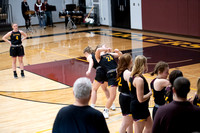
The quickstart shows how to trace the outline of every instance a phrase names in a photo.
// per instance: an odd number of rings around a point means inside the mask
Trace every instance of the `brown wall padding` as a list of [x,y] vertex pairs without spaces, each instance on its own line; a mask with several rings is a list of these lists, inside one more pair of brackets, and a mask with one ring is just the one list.
[[200,0],[142,0],[142,16],[143,30],[147,30],[154,31],[170,33],[179,34],[183,35],[196,36],[200,37]]

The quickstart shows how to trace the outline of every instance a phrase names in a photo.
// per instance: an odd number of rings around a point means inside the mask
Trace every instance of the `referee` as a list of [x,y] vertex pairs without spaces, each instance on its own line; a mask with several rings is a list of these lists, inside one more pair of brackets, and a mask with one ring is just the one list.
[[[20,30],[18,30],[18,26],[15,22],[13,25],[12,23],[12,28],[13,30],[9,32],[5,35],[4,35],[2,39],[6,42],[8,42],[10,45],[10,56],[11,56],[13,60],[12,62],[12,66],[14,77],[15,78],[17,79],[18,78],[16,70],[16,66],[17,56],[18,58],[18,59],[21,71],[21,77],[25,77],[24,72],[23,56],[25,55],[24,53],[24,49],[22,44],[22,40],[23,41],[27,38],[27,34]],[[10,36],[10,42],[8,39]],[[22,37],[23,34],[23,39]]]

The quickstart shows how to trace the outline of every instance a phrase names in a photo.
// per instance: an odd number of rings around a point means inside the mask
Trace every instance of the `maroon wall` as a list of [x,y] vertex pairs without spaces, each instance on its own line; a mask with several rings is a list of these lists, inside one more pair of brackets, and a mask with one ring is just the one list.
[[143,30],[148,30],[162,32],[178,34],[185,35],[196,36],[200,37],[200,0],[142,0],[142,20]]

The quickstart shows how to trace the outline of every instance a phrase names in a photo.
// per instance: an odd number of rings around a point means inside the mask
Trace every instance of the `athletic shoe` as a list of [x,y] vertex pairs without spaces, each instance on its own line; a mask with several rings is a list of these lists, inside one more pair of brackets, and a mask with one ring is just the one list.
[[108,109],[104,109],[103,114],[105,119],[108,119],[109,117],[109,110]]
[[18,78],[17,74],[14,74],[14,78],[17,79]]
[[116,109],[114,102],[110,108],[111,110],[115,111]]
[[21,73],[21,77],[24,78],[25,78],[25,77],[24,73]]

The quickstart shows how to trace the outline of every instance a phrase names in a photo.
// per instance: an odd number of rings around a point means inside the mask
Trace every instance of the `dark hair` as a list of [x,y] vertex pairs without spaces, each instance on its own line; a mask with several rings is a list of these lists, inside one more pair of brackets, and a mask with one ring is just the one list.
[[[39,0],[36,0],[36,3],[39,4],[38,1]],[[41,4],[43,2],[40,0]]]
[[120,58],[118,63],[117,72],[117,80],[123,72],[127,69],[128,69],[129,66],[131,61],[132,57],[130,54],[126,53],[127,54],[123,54]]
[[174,88],[176,92],[176,95],[181,98],[187,98],[187,94],[189,93],[190,89],[190,82],[187,78],[181,77],[179,77],[175,79],[174,84]]
[[172,86],[173,86],[174,80],[179,77],[183,77],[183,73],[179,70],[173,70],[169,75],[169,80]]
[[170,66],[165,62],[163,61],[159,61],[154,68],[154,70],[151,74],[152,77],[154,74],[158,74],[159,71],[162,73],[165,69],[166,68]]

